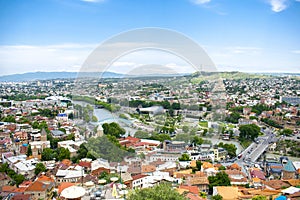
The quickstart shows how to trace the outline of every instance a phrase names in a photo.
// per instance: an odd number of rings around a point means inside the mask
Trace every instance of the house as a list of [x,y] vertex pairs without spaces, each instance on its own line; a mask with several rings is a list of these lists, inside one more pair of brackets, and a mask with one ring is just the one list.
[[86,158],[84,158],[80,160],[78,164],[79,166],[84,167],[85,171],[91,171],[91,169],[92,159]]
[[175,141],[165,140],[163,143],[163,147],[164,151],[173,152],[181,152],[185,151],[186,145],[184,141]]
[[145,175],[139,174],[138,175],[132,176],[132,189],[138,189],[146,187],[144,186],[148,184],[147,177],[149,175]]
[[266,180],[266,178],[263,172],[258,168],[251,168],[250,171],[251,178],[258,178],[262,180]]
[[10,199],[13,200],[31,200],[32,199],[30,194],[16,194]]
[[141,172],[142,174],[146,174],[150,175],[154,172],[156,171],[156,167],[152,165],[142,165],[141,168]]
[[229,175],[231,185],[244,185],[248,184],[248,180],[246,174],[241,171],[237,170],[225,170],[225,173]]
[[146,155],[146,159],[150,161],[151,162],[156,161],[160,160],[158,161],[178,161],[178,159],[181,155],[181,153],[169,152],[159,151],[161,152],[156,152],[152,154],[148,155]]
[[14,135],[14,140],[18,142],[21,141],[27,141],[28,137],[28,136],[27,132],[21,131],[17,131],[19,132],[15,132]]
[[133,179],[130,173],[126,172],[122,173],[121,172],[121,177],[122,181],[128,188],[132,188],[132,183]]
[[234,163],[226,168],[229,170],[236,170],[241,171],[241,167],[236,163]]
[[283,167],[281,163],[274,163],[272,162],[270,163],[271,162],[267,163],[267,171],[268,175],[270,175],[271,177],[271,175],[276,178],[276,177],[280,177],[282,175],[282,171]]
[[196,186],[181,185],[179,186],[179,190],[182,189],[183,189],[191,193],[195,194],[199,194],[199,192],[200,192],[198,187]]
[[74,167],[75,166],[71,166],[67,169],[63,170],[59,169],[56,174],[57,181],[58,183],[65,182],[71,182],[76,183],[74,182],[79,182],[83,179],[82,178],[86,176],[86,175],[82,167],[78,166]]
[[8,185],[11,180],[11,178],[9,176],[2,172],[0,172],[0,187],[5,186],[3,185]]
[[25,155],[19,155],[17,156],[12,156],[7,158],[7,163],[8,163],[10,168],[14,170],[15,172],[20,174],[25,175],[30,178],[34,176],[35,164],[38,162],[37,159],[32,159],[26,160],[27,156]]
[[239,196],[238,187],[230,186],[216,186],[218,187],[213,187],[213,196],[218,195],[218,194],[223,197],[221,198],[224,200],[234,200],[238,199]]
[[282,174],[281,178],[282,176],[282,179],[294,179],[296,175],[296,171],[293,164],[291,160],[288,160],[286,164],[283,164]]
[[46,129],[42,129],[40,136],[40,141],[33,141],[29,143],[31,146],[32,152],[32,156],[35,158],[40,158],[42,153],[45,148],[50,148],[50,141],[47,141],[47,134],[45,130]]
[[98,158],[98,159],[91,162],[91,174],[95,176],[99,176],[102,172],[105,172],[110,173],[110,166],[108,161],[100,158]]
[[121,140],[120,139],[120,143],[119,141],[120,145],[127,147],[133,147],[133,146],[141,141],[141,139],[129,136],[125,138]]
[[28,187],[24,193],[25,194],[29,194],[31,195],[33,199],[52,199],[53,194],[52,194],[54,186],[54,184],[52,183],[44,183],[40,181],[35,181]]
[[262,186],[262,181],[266,180],[266,178],[264,174],[260,169],[256,168],[251,168],[250,170],[250,174],[252,181],[252,183],[255,188],[262,187],[263,185]]
[[209,184],[208,177],[206,176],[202,176],[196,175],[198,176],[188,177],[186,180],[186,184],[188,185],[197,186],[200,191],[208,193],[209,187],[208,188]]
[[79,149],[78,147],[76,150],[75,146],[76,142],[72,140],[64,140],[66,141],[61,141],[57,143],[58,147],[58,148],[62,147],[69,150],[70,152],[70,157],[73,157],[77,155],[76,152],[77,154],[77,149]]
[[211,176],[216,174],[218,170],[219,169],[216,169],[212,163],[207,162],[203,162],[201,166],[201,172],[204,172],[207,176]]
[[214,160],[216,161],[220,161],[225,160],[227,155],[227,151],[223,148],[215,146],[213,149],[214,153]]
[[289,187],[291,185],[282,180],[270,180],[268,181],[263,181],[264,186],[265,184],[266,189],[276,190],[280,190],[280,189]]
[[63,131],[57,130],[51,130],[51,135],[55,138],[62,138],[66,135],[65,134]]

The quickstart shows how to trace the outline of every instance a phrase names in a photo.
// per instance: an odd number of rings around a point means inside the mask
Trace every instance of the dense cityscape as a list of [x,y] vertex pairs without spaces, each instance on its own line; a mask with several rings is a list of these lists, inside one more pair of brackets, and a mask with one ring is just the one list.
[[0,138],[2,159],[1,160],[1,199],[139,199],[144,198],[151,199],[171,197],[176,199],[274,199],[282,195],[297,200],[300,196],[300,81],[299,76],[250,74],[235,72],[197,73],[189,75],[170,77],[140,77],[89,79],[56,79],[1,83],[1,107]]
[[0,0],[0,196],[0,200],[203,200],[300,200],[300,0],[80,0]]

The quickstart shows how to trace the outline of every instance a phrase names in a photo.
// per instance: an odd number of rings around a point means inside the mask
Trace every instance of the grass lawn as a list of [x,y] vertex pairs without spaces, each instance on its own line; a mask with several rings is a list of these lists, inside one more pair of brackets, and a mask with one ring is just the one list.
[[244,140],[246,141],[240,142],[241,146],[245,149],[253,142],[249,140]]
[[206,121],[199,121],[199,125],[202,127],[208,128],[208,122]]

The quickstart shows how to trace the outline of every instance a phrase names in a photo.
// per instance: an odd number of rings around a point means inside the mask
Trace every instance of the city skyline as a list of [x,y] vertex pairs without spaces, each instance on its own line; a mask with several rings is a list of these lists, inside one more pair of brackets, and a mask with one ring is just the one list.
[[[300,2],[296,0],[263,0],[236,2],[226,2],[222,0],[206,0],[150,1],[90,0],[62,1],[51,0],[42,2],[38,1],[0,1],[3,11],[0,15],[0,25],[1,29],[0,38],[0,57],[1,75],[40,71],[77,71],[90,53],[105,40],[122,32],[138,28],[149,27],[156,27],[169,29],[180,32],[194,40],[205,50],[215,63],[219,71],[268,72],[300,72],[300,40],[298,36],[300,31],[300,26],[297,22],[299,15]],[[186,62],[173,55],[156,51],[138,51],[117,60],[108,71],[123,73],[118,66],[132,68],[152,64],[157,64],[172,67],[179,70],[189,68]]]

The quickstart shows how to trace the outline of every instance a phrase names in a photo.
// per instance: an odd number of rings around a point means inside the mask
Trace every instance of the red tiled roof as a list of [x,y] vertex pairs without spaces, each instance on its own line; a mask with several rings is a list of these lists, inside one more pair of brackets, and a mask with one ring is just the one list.
[[89,168],[91,168],[91,162],[81,161],[80,161],[78,165],[82,167]]
[[147,176],[148,175],[139,174],[131,177],[133,178],[131,179],[135,180],[143,178]]
[[36,181],[30,185],[26,190],[27,191],[46,191],[50,186],[49,184],[45,184],[45,183],[38,181]]
[[30,200],[31,199],[31,195],[29,194],[16,194],[18,195],[14,195],[11,200]]
[[38,177],[37,181],[46,182],[55,182],[52,178],[45,175],[40,175],[42,176]]
[[72,164],[71,160],[67,159],[65,159],[61,161],[61,163],[67,166],[70,166]]
[[16,193],[24,193],[26,191],[26,187],[20,187],[18,188],[17,188],[13,191]]
[[2,192],[12,192],[17,188],[15,186],[2,186]]
[[133,145],[137,147],[138,146],[150,145],[148,146],[158,146],[158,144],[156,144],[148,142],[139,142]]
[[62,182],[58,187],[58,194],[59,194],[65,189],[74,185],[76,184],[74,183],[66,182]]
[[180,189],[184,189],[188,190],[192,193],[196,194],[200,194],[198,193],[200,192],[198,187],[196,186],[192,186],[180,185],[179,187]]
[[20,187],[27,187],[33,183],[32,181],[25,181],[18,186]]
[[202,200],[204,199],[199,196],[199,195],[191,193],[189,193],[185,196],[189,199],[192,200]]

